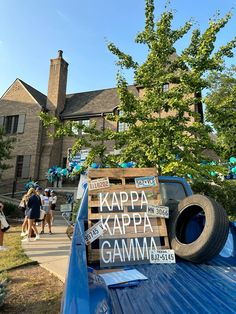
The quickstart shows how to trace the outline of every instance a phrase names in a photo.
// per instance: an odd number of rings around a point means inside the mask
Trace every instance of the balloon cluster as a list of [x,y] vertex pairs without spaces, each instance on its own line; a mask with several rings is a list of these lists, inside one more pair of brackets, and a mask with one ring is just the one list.
[[[63,168],[56,166],[54,166],[48,169],[47,174],[47,178],[50,183],[52,183],[58,179],[58,178],[67,177],[67,178],[75,176],[81,173],[85,169],[79,164],[74,162],[70,162],[72,163],[69,163],[68,168]],[[133,162],[125,162],[118,164],[117,167],[126,168],[130,168],[135,167],[136,164]],[[95,162],[90,165],[90,168],[94,169],[103,168],[109,168],[108,164],[104,166],[96,163]]]
[[229,162],[227,164],[229,171],[228,175],[224,177],[226,178],[224,179],[236,179],[236,157],[233,157],[233,156],[229,158]]
[[38,186],[37,182],[32,181],[34,180],[29,180],[24,186],[25,190],[27,190],[27,191],[31,188],[36,188]]
[[[214,161],[210,162],[204,161],[201,162],[201,165],[210,165],[215,166],[217,165],[222,166],[226,166],[228,168],[229,172],[223,179],[228,179],[226,180],[232,179],[236,179],[236,157],[232,157],[234,156],[230,157],[228,162],[224,163],[218,163]],[[223,175],[221,174],[216,171],[211,171],[210,174],[213,177],[219,177]]]
[[[122,162],[124,163],[120,163],[115,166],[118,168],[131,168],[136,166],[136,163],[132,162]],[[109,168],[109,166],[107,165],[100,165],[96,163],[93,163],[89,166],[94,169],[101,168]]]
[[49,168],[47,172],[47,178],[50,183],[51,183],[57,180],[58,178],[65,177],[68,175],[68,170],[67,168],[63,168],[56,166],[52,166],[54,167]]

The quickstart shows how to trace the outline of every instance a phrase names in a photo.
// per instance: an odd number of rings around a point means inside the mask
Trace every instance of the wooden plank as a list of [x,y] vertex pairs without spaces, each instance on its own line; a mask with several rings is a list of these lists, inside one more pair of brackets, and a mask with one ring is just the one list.
[[156,168],[106,168],[102,169],[90,169],[88,173],[88,177],[91,179],[98,178],[107,177],[116,179],[127,178],[132,178],[145,176],[157,176],[157,172]]
[[[115,219],[116,216],[119,220],[120,219],[122,218],[122,214],[126,213],[131,215],[130,219],[134,219],[132,217],[132,213],[136,214],[138,213],[143,219],[145,216],[146,212],[115,212],[103,213],[104,212],[100,213],[91,213],[89,217],[89,219],[93,220],[106,219],[108,216],[110,220],[111,219]],[[151,220],[156,219],[160,219],[162,218],[150,217],[149,218]]]
[[108,188],[101,189],[97,190],[90,190],[88,194],[91,195],[95,195],[99,193],[105,193],[109,192],[111,193],[116,192],[120,192],[124,191],[124,187],[126,192],[136,191],[141,193],[142,190],[147,191],[148,191],[152,192],[156,194],[157,192],[159,195],[159,187],[158,185],[154,187],[146,187],[138,189],[134,184],[118,185],[113,184],[115,185],[110,184],[112,185]]
[[[147,232],[145,233],[141,232],[137,233],[131,232],[130,233],[122,234],[116,234],[112,235],[105,233],[104,233],[103,237],[100,238],[103,239],[114,239],[114,236],[117,239],[125,239],[136,238],[149,237],[153,237],[153,233],[151,232]],[[161,230],[155,230],[156,232],[155,237],[159,236],[161,236],[157,234],[160,233],[162,237],[166,237],[167,235],[167,230],[163,228],[159,229]]]
[[[100,201],[96,200],[93,200],[89,201],[89,206],[90,208],[94,207],[98,207],[99,209],[100,205]],[[159,203],[158,199],[153,199],[152,201],[151,199],[152,205],[159,205]],[[132,202],[128,200],[128,201],[123,204],[125,206],[123,207],[132,206]],[[138,201],[134,203],[134,206],[140,206],[142,202]],[[109,203],[110,199],[109,201],[108,199],[108,204],[112,202],[110,202]],[[145,205],[144,205],[145,207],[147,206]]]

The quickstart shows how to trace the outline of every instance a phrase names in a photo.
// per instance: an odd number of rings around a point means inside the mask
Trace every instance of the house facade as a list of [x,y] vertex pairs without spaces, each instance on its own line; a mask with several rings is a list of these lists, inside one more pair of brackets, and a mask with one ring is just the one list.
[[[68,148],[72,147],[74,139],[67,137],[59,139],[55,139],[47,136],[47,130],[43,127],[39,117],[41,111],[47,112],[63,120],[72,120],[77,121],[82,124],[89,125],[92,121],[96,121],[97,128],[104,129],[108,127],[118,131],[124,130],[126,126],[125,124],[105,120],[106,115],[112,113],[117,108],[119,101],[116,88],[70,94],[66,94],[68,64],[63,58],[63,52],[59,49],[57,58],[51,60],[47,95],[43,94],[31,86],[17,78],[0,99],[0,127],[4,128],[7,135],[16,139],[12,153],[12,158],[9,162],[11,168],[3,172],[1,182],[21,179],[25,181],[30,178],[38,181],[46,179],[47,170],[54,165],[65,166]],[[141,96],[143,90],[135,86],[129,86],[129,89],[137,96]],[[193,110],[202,113],[201,102],[197,107],[193,105]]]

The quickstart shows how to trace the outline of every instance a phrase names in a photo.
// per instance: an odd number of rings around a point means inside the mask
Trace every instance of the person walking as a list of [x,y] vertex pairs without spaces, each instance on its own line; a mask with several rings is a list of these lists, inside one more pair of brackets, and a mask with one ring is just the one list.
[[5,251],[8,249],[4,246],[3,245],[4,232],[9,228],[9,226],[6,228],[4,228],[1,218],[4,219],[5,219],[5,216],[3,210],[4,206],[2,202],[0,202],[0,251]]
[[40,218],[40,214],[41,200],[39,196],[37,195],[35,190],[34,188],[30,188],[26,196],[28,198],[26,214],[28,223],[28,232],[27,237],[22,240],[22,242],[29,242],[31,238],[32,230],[33,228],[36,234],[35,240],[39,240],[40,238],[37,228],[35,224],[35,220]]
[[47,223],[49,230],[49,234],[52,234],[51,227],[51,208],[52,200],[50,195],[50,191],[49,189],[45,189],[44,192],[43,202],[42,205],[43,209],[46,213],[45,217],[42,221],[42,229],[41,234],[44,234],[45,222]]

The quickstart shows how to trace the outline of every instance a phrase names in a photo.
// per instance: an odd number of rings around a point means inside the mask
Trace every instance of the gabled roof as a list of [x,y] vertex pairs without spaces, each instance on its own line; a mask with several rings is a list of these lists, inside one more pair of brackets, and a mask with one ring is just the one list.
[[45,95],[37,90],[20,79],[18,79],[21,83],[31,95],[37,102],[42,108],[46,108],[46,105],[47,99],[46,95]]
[[[104,113],[110,113],[119,105],[119,100],[117,92],[117,88],[112,88],[106,89],[101,90],[84,92],[80,93],[70,94],[66,96],[66,101],[65,108],[61,115],[62,119],[77,117],[89,116],[98,115]],[[132,85],[127,88],[131,91],[138,97],[138,89]]]

